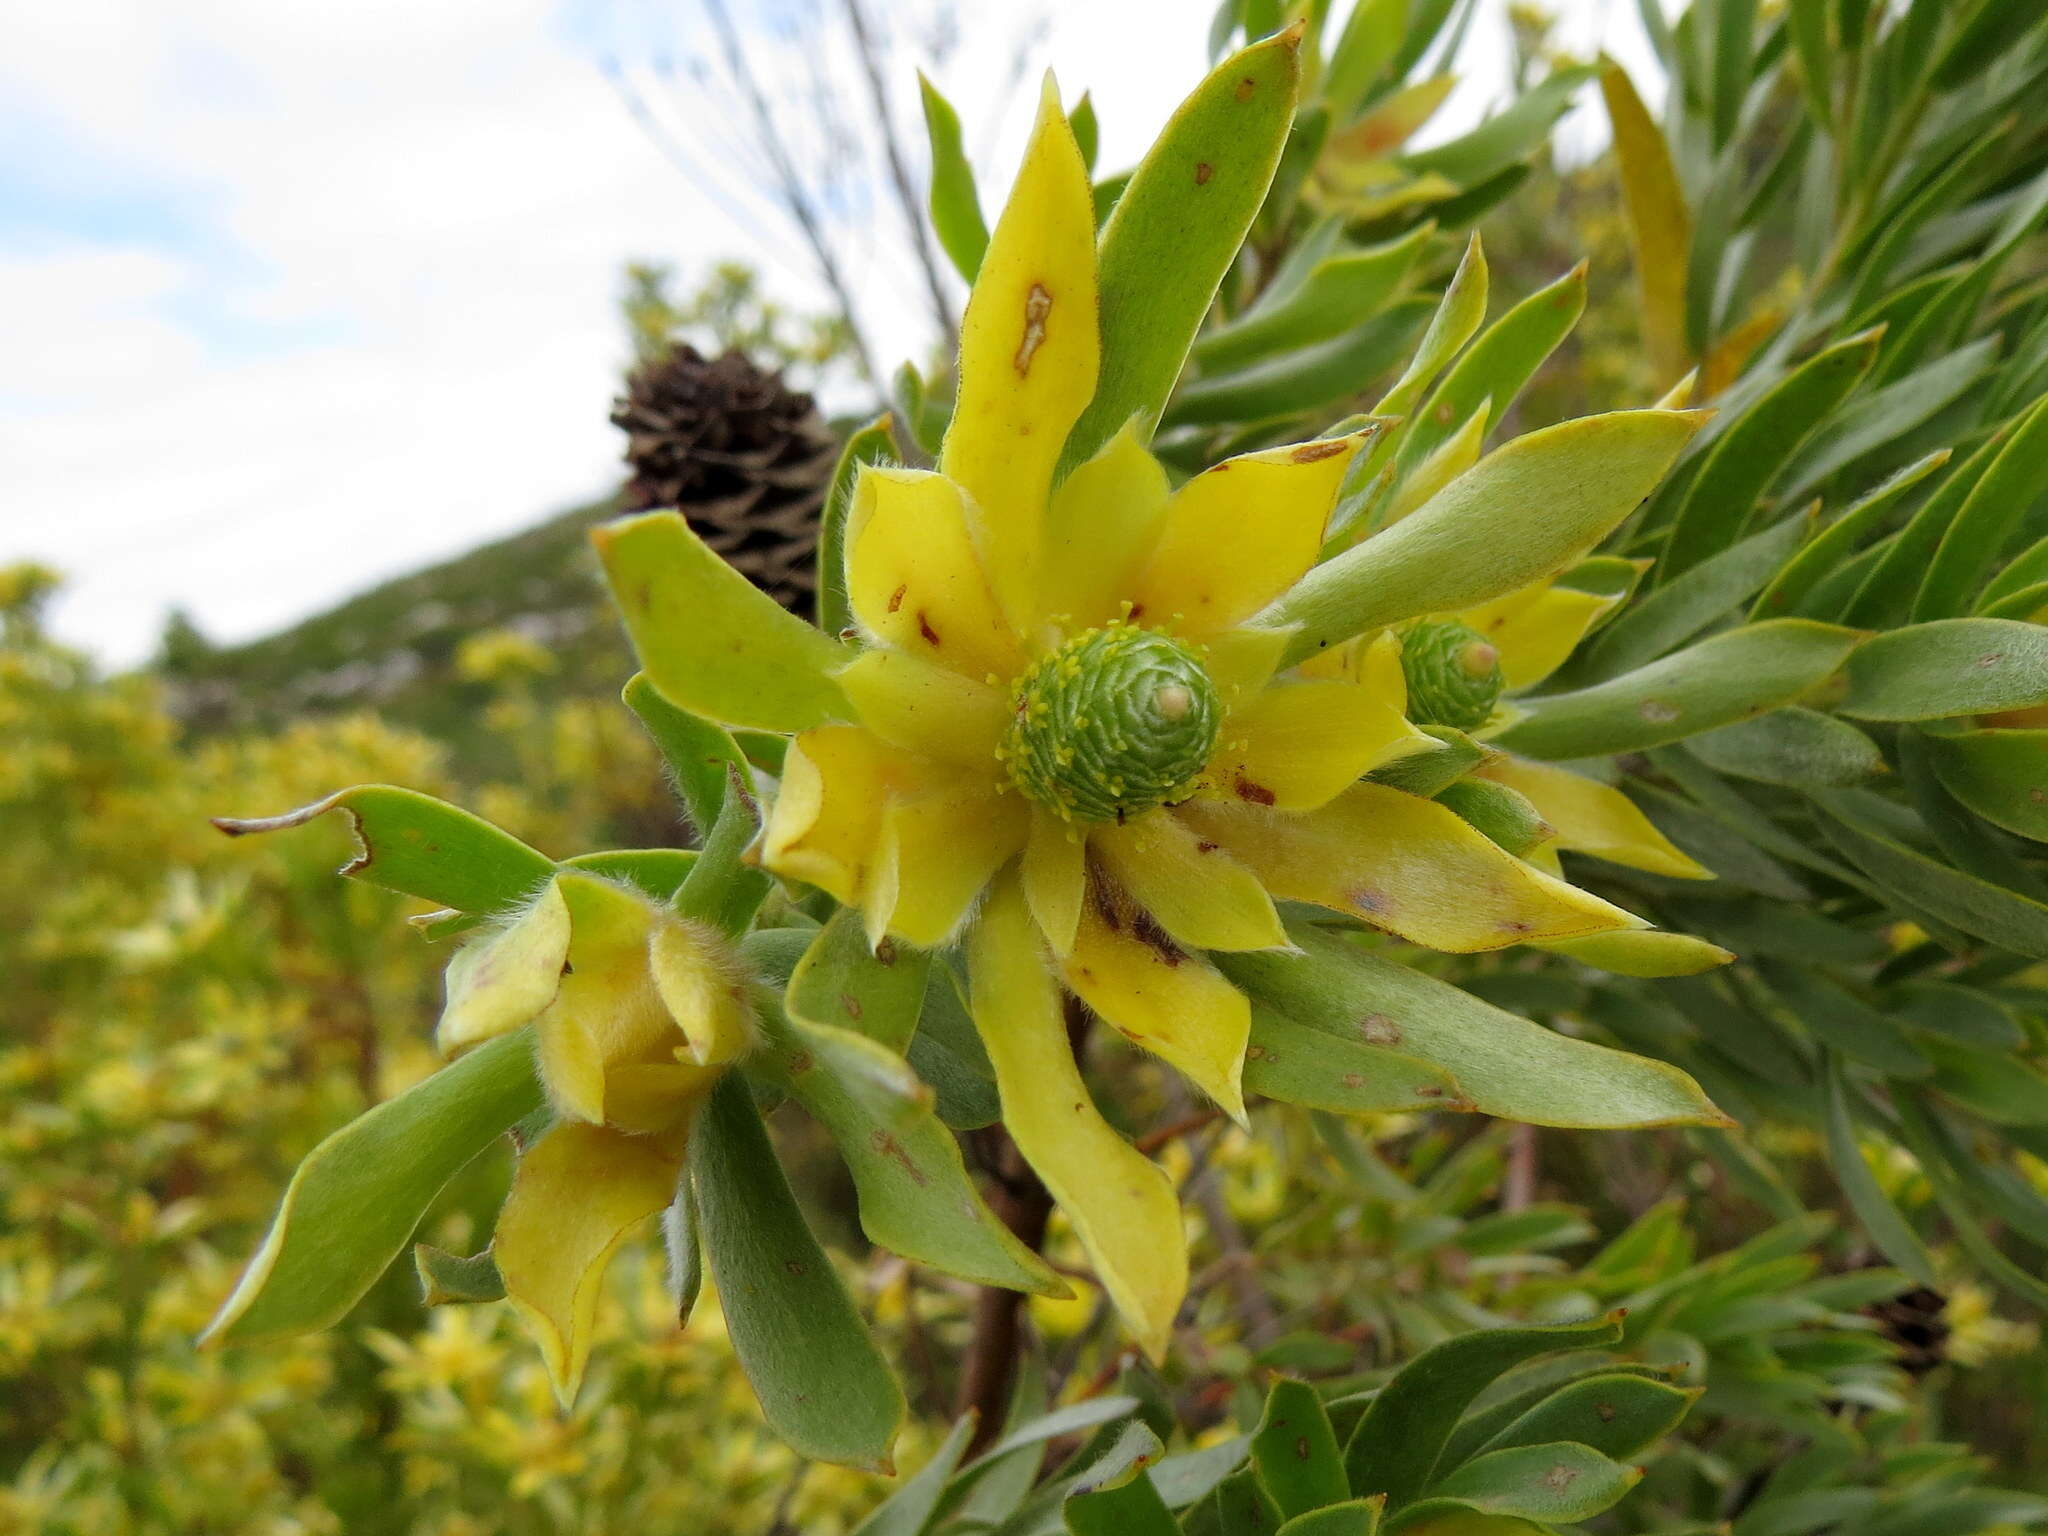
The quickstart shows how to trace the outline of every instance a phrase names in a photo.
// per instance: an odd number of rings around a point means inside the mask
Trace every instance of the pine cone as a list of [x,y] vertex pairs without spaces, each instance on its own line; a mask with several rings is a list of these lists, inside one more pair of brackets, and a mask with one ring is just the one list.
[[1881,1332],[1899,1348],[1899,1366],[1916,1378],[1933,1370],[1945,1360],[1950,1328],[1944,1317],[1946,1301],[1938,1292],[1920,1286],[1865,1310],[1879,1325]]
[[837,445],[810,396],[787,389],[779,374],[761,369],[735,349],[708,361],[692,347],[679,342],[661,356],[639,364],[628,377],[628,394],[615,402],[610,420],[629,435],[625,456],[632,472],[622,494],[627,511],[668,508],[680,510],[709,546],[785,607],[809,617],[815,604],[815,544],[820,512],[837,456]]

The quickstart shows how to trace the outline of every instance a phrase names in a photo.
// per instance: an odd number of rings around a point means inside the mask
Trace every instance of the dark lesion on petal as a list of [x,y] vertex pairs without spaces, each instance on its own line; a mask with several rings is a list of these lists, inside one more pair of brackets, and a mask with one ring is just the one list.
[[1025,323],[1021,341],[1013,360],[1013,366],[1020,377],[1027,377],[1036,353],[1045,339],[1046,322],[1053,304],[1052,295],[1042,283],[1034,282],[1026,295],[1024,310]]

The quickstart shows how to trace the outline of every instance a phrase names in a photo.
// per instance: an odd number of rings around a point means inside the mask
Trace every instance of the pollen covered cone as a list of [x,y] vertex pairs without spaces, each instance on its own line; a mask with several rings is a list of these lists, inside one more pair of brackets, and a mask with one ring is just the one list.
[[[991,237],[964,317],[956,405],[935,471],[866,463],[847,494],[842,548],[843,635],[802,626],[749,590],[670,514],[621,520],[595,537],[648,680],[676,706],[732,724],[792,734],[759,856],[778,875],[817,886],[863,917],[870,942],[964,948],[972,1002],[1012,1136],[1061,1204],[1131,1331],[1157,1357],[1188,1282],[1181,1214],[1167,1176],[1112,1129],[1090,1097],[1063,1021],[1069,996],[1240,1119],[1252,1006],[1218,959],[1290,945],[1275,902],[1311,902],[1410,943],[1457,953],[1586,940],[1642,927],[1640,920],[1507,850],[1446,805],[1366,776],[1439,742],[1408,719],[1398,622],[1490,599],[1563,567],[1620,521],[1662,474],[1696,423],[1657,411],[1578,422],[1507,456],[1508,490],[1423,508],[1369,559],[1320,560],[1340,488],[1386,422],[1230,458],[1176,486],[1145,445],[1195,330],[1262,198],[1290,118],[1298,31],[1256,43],[1205,81],[1145,160],[1098,241],[1088,172],[1050,84],[1012,193]],[[1233,153],[1268,93],[1271,156],[1233,169]],[[1172,268],[1205,250],[1216,255],[1202,286]]]
[[509,1299],[534,1331],[559,1397],[572,1401],[584,1372],[604,1273],[620,1242],[674,1199],[689,1129],[711,1086],[751,1041],[744,979],[720,934],[661,906],[631,886],[567,871],[550,881],[523,913],[460,950],[448,966],[446,1004],[436,1038],[450,1054],[531,1024],[541,1076],[556,1123],[523,1151],[496,1229],[493,1251]]
[[1315,563],[1338,488],[1368,429],[1231,458],[1174,489],[1132,425],[1056,484],[1055,462],[1099,380],[1096,248],[1088,177],[1067,122],[1048,93],[1023,168],[985,257],[963,324],[958,405],[936,472],[868,466],[856,486],[847,531],[847,588],[862,647],[837,674],[849,716],[796,735],[764,841],[763,862],[862,911],[872,940],[968,945],[974,1011],[994,1065],[1008,1129],[1068,1214],[1132,1331],[1157,1356],[1186,1286],[1179,1206],[1165,1175],[1106,1125],[1084,1087],[1061,1020],[1063,989],[1240,1118],[1250,1004],[1204,953],[1285,947],[1275,897],[1322,903],[1424,945],[1463,952],[1619,930],[1636,920],[1504,852],[1442,806],[1360,779],[1382,763],[1430,744],[1401,714],[1398,652],[1381,649],[1357,677],[1276,677],[1285,636],[1246,625]]

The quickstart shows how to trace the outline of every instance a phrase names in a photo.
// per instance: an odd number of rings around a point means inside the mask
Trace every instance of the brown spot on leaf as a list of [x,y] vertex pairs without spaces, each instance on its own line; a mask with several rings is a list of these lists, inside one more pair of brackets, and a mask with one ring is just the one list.
[[1196,168],[1195,175],[1195,181],[1198,186],[1206,185],[1213,175],[1214,167],[1210,162],[1199,162]]
[[1385,1013],[1375,1012],[1367,1015],[1359,1021],[1358,1030],[1361,1037],[1368,1043],[1387,1046],[1398,1045],[1403,1039],[1402,1031],[1393,1019]]
[[2027,792],[2028,797],[2031,802],[2037,804],[2048,802],[2048,792],[2039,787],[2032,787]]
[[879,964],[885,967],[891,967],[897,962],[898,954],[893,939],[885,936],[874,949],[874,957]]
[[1161,962],[1170,968],[1177,968],[1186,957],[1184,952],[1148,912],[1140,907],[1132,907],[1132,926],[1133,936],[1150,948]]
[[787,1071],[793,1075],[799,1075],[810,1070],[814,1064],[814,1059],[808,1052],[799,1051],[790,1056],[787,1063]]
[[1248,779],[1239,773],[1234,780],[1234,792],[1243,800],[1264,806],[1274,805],[1277,798],[1273,790]]
[[1639,714],[1646,721],[1657,724],[1667,724],[1679,720],[1680,712],[1676,706],[1666,701],[1651,699],[1639,706]]
[[785,1269],[790,1275],[800,1277],[806,1272],[805,1267],[801,1261],[794,1259],[785,1260]]
[[863,1016],[863,1006],[859,998],[850,993],[842,993],[839,1001],[842,1008],[849,1018],[857,1021]]
[[927,615],[922,609],[917,614],[919,633],[928,644],[937,647],[941,644],[940,636],[932,626]]
[[1345,1087],[1356,1090],[1364,1087],[1365,1081],[1363,1075],[1357,1072],[1346,1072],[1342,1078],[1342,1082]]
[[898,1140],[886,1130],[876,1129],[870,1136],[871,1145],[877,1153],[899,1164],[916,1184],[921,1187],[926,1186],[930,1179],[907,1153]]
[[1021,378],[1027,376],[1037,351],[1044,341],[1046,321],[1053,303],[1052,296],[1041,283],[1033,283],[1026,297],[1024,311],[1025,326],[1020,344],[1013,360],[1013,366]]
[[1345,893],[1345,899],[1353,908],[1366,913],[1378,913],[1387,910],[1389,904],[1383,894],[1369,888],[1360,887]]
[[1422,1085],[1415,1090],[1418,1097],[1427,1098],[1440,1098],[1444,1096],[1446,1089],[1437,1085]]
[[901,584],[893,591],[887,602],[886,611],[892,614],[899,611],[907,592],[907,584]]
[[1305,1436],[1298,1437],[1295,1448],[1295,1453],[1298,1459],[1305,1461],[1311,1457],[1311,1449],[1309,1439]]
[[1611,1422],[1617,1417],[1617,1411],[1611,1403],[1602,1402],[1596,1405],[1596,1412],[1603,1422]]
[[1204,854],[1217,851],[1219,844],[1208,840],[1199,840],[1196,844],[1196,852]]
[[1292,463],[1305,464],[1319,461],[1345,452],[1349,445],[1342,439],[1321,439],[1301,444],[1295,448],[1289,456]]
[[1578,1470],[1565,1463],[1559,1463],[1552,1466],[1543,1476],[1542,1481],[1547,1488],[1557,1491],[1565,1490],[1579,1475]]
[[1241,79],[1235,90],[1235,99],[1240,102],[1248,100],[1255,92],[1257,88],[1257,81],[1249,76]]
[[1980,668],[1989,668],[1995,666],[2004,659],[2004,653],[1988,653],[1978,659],[1976,665]]

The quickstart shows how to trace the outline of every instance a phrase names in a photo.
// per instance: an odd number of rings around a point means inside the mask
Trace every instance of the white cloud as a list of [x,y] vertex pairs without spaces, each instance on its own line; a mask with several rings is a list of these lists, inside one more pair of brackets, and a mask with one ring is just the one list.
[[[64,634],[120,662],[146,655],[170,604],[187,605],[217,639],[253,637],[380,579],[517,528],[612,485],[619,444],[605,417],[624,343],[612,310],[622,261],[645,255],[689,264],[729,253],[760,261],[785,296],[810,302],[799,255],[759,246],[664,161],[590,62],[562,39],[549,0],[358,0],[345,6],[269,0],[68,0],[59,5],[0,0],[11,42],[0,50],[0,105],[56,126],[58,151],[176,205],[179,229],[64,231],[0,248],[0,559],[33,555],[69,571],[73,584],[56,617]],[[1184,0],[1056,0],[1042,56],[1057,62],[1068,97],[1092,87],[1103,123],[1105,164],[1129,163],[1203,66],[1203,27]],[[993,202],[1018,154],[1032,93],[1002,97],[1009,62],[972,38],[941,79],[962,103]],[[863,281],[885,360],[924,349],[926,320],[911,275],[878,261]]]

